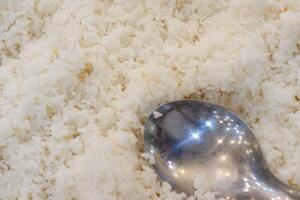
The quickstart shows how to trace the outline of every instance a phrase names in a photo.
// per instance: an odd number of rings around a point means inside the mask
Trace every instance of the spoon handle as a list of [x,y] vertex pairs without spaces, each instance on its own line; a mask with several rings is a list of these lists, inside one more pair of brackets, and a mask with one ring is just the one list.
[[[254,187],[252,188],[253,196],[258,200],[273,200],[277,199],[284,200],[300,200],[300,191],[294,189],[290,187],[286,184],[281,181],[277,178],[267,169],[266,169],[258,173],[256,171],[256,175],[254,178],[253,174],[250,179],[252,183],[250,184]],[[247,185],[246,181],[244,184]]]
[[[271,173],[269,172],[268,176],[269,178],[268,182],[270,182],[272,183],[272,187],[269,187],[271,190],[272,188],[277,189],[277,192],[273,194],[279,193],[277,194],[281,195],[282,193],[282,198],[280,199],[287,199],[296,200],[300,200],[300,191],[294,189],[281,181],[277,178]],[[281,192],[278,192],[279,191]]]

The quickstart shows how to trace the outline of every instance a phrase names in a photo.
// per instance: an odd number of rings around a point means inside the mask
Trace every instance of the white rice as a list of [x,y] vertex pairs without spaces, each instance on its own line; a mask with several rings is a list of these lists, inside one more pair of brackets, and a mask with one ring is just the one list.
[[[149,113],[160,104],[179,99],[190,98],[205,100],[222,104],[241,115],[252,128],[260,143],[270,168],[282,180],[289,184],[300,185],[300,16],[300,1],[296,0],[209,0],[136,1],[132,0],[109,1],[85,0],[78,1],[68,0],[0,0],[0,200],[50,199],[61,200],[111,200],[124,199],[137,200],[152,199],[177,200],[186,199],[186,195],[175,193],[168,184],[160,182],[148,161],[142,155],[143,123]],[[215,199],[208,178],[199,176],[195,183],[197,190],[195,199]]]

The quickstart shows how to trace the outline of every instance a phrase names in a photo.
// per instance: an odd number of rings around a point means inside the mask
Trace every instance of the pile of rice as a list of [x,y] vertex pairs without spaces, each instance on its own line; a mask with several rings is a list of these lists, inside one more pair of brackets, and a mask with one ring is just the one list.
[[[187,195],[174,192],[168,184],[160,182],[156,174],[143,154],[143,124],[149,113],[159,105],[174,100],[191,98],[219,103],[229,108],[243,117],[256,134],[268,163],[274,174],[285,182],[296,187],[300,185],[300,15],[300,0],[294,0],[196,0],[167,0],[155,1],[125,0],[115,1],[83,0],[79,1],[67,0],[1,0],[0,9],[0,200],[40,200],[44,199],[63,200],[161,200],[185,200]],[[209,186],[211,180],[199,179],[195,181],[196,194],[188,199],[214,200],[214,193]]]

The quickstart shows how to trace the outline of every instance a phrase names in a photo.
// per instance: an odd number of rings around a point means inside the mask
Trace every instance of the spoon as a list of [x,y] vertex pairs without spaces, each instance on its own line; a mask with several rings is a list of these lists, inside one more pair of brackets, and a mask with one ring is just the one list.
[[221,197],[231,200],[300,200],[300,192],[288,186],[275,177],[270,171],[263,156],[258,143],[254,135],[244,122],[236,115],[223,107],[211,103],[189,100],[182,100],[169,103],[162,106],[155,110],[150,116],[145,126],[145,151],[153,156],[155,160],[154,169],[162,180],[169,182],[173,189],[179,192],[184,192],[189,195],[194,194],[194,183],[195,177],[205,177],[206,184],[215,192],[217,198]]

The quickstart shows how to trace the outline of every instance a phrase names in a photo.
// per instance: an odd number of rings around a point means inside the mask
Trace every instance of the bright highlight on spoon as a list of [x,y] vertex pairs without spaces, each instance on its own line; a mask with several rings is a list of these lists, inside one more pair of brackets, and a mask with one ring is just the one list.
[[199,174],[205,174],[209,175],[212,186],[218,197],[222,197],[231,200],[271,200],[275,199],[290,200],[300,200],[300,192],[286,185],[276,178],[269,170],[261,152],[259,145],[254,135],[244,122],[236,115],[221,106],[209,103],[187,100],[168,103],[160,107],[151,114],[145,126],[145,151],[153,155],[155,159],[155,163],[154,168],[162,180],[169,182],[176,191],[180,192],[184,192],[190,195],[194,193],[194,178]]

